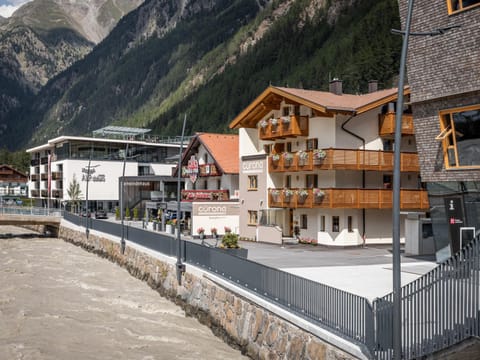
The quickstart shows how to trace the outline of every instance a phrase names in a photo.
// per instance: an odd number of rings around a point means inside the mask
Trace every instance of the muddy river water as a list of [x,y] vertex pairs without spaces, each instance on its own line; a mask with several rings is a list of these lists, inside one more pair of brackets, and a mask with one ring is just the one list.
[[231,348],[195,319],[185,317],[183,310],[162,297],[142,282],[132,277],[123,269],[118,266],[59,239],[33,237],[28,230],[3,225],[0,229],[0,359],[56,359],[139,359],[143,360],[170,359],[247,359],[240,352]]

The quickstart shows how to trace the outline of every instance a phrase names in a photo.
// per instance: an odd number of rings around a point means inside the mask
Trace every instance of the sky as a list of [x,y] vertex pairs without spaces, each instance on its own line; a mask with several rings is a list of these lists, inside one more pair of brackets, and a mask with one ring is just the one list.
[[32,0],[0,0],[0,15],[4,17],[10,17],[15,10],[19,7],[25,3],[26,3]]

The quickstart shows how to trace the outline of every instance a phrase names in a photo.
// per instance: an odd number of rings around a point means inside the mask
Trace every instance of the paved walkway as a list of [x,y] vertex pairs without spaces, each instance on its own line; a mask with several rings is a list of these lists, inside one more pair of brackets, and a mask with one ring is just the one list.
[[[280,245],[242,241],[241,246],[249,250],[248,259],[266,265],[292,273],[372,300],[392,292],[393,280],[391,246],[383,245],[369,245],[365,247],[345,248],[337,248],[299,244]],[[410,283],[437,266],[433,256],[415,257],[402,254],[401,259],[401,277],[402,285]],[[142,222],[131,222],[127,223],[132,226],[142,227]],[[183,239],[199,243],[200,240],[187,236]],[[213,244],[213,240],[206,240]]]

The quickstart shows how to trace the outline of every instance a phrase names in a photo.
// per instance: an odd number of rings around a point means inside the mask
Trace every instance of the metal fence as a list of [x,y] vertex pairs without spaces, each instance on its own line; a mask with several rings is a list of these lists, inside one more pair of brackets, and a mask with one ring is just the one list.
[[[231,255],[222,249],[208,247],[188,241],[182,241],[182,256],[185,262],[202,268],[236,284],[305,319],[315,324],[328,329],[356,343],[366,345],[369,349],[373,349],[374,327],[372,308],[368,300],[362,297],[325,285],[273,268],[245,259]],[[168,256],[176,256],[177,243],[174,237],[125,225],[125,239]],[[117,236],[121,235],[121,225],[116,223],[88,218],[84,218],[65,212],[65,219],[77,225],[86,226],[87,222],[90,229]]]
[[63,210],[52,208],[32,207],[16,206],[8,207],[0,206],[0,214],[11,215],[25,215],[48,216],[56,216],[61,217],[63,214]]
[[[382,360],[394,360],[393,348],[393,293],[377,299],[371,304],[365,298],[242,258],[230,255],[221,249],[208,247],[192,242],[182,241],[182,256],[185,262],[202,268],[226,279],[315,324],[328,329],[353,342],[364,345],[368,349],[370,357]],[[480,336],[479,316],[480,312],[480,241],[478,237],[459,253],[420,278],[402,287],[402,359],[416,359],[446,348],[472,336]],[[124,235],[128,240],[169,256],[176,256],[177,246],[176,239],[171,236],[126,226]],[[65,219],[84,227],[88,221],[89,228],[120,237],[121,225],[106,221],[82,218],[65,212]]]
[[[480,244],[478,238],[464,248],[460,252],[417,280],[402,287],[402,358],[409,359],[420,358],[458,343],[472,336],[480,336],[479,316],[480,312],[479,286],[480,258]],[[393,359],[392,346],[392,335],[393,293],[376,300],[373,305],[376,318],[376,346],[375,351],[377,359]]]

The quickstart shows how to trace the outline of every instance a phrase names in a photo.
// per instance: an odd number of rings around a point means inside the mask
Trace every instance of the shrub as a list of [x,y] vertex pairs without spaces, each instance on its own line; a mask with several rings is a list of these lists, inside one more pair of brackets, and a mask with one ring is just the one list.
[[225,248],[229,248],[233,249],[235,248],[239,248],[238,241],[238,235],[234,233],[228,232],[223,236],[221,246],[219,247]]
[[133,218],[136,220],[138,220],[139,216],[138,218],[139,212],[138,208],[134,208],[133,211]]

